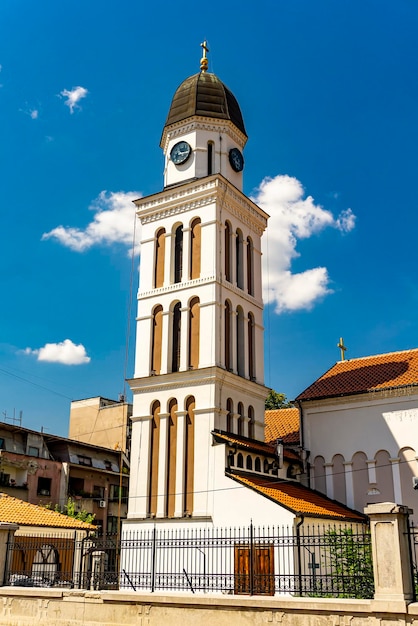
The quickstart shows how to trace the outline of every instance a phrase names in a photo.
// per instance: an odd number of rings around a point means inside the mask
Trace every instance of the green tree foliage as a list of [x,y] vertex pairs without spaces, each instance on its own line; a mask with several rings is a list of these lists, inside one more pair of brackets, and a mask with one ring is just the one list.
[[332,587],[333,593],[338,592],[338,597],[345,598],[368,599],[372,598],[374,593],[374,581],[371,546],[370,533],[366,532],[358,534],[354,533],[351,527],[337,528],[326,531],[327,539],[328,553],[326,560],[331,571]]
[[68,497],[67,503],[61,508],[57,503],[53,508],[52,504],[45,505],[45,508],[47,508],[81,521],[92,524],[95,518],[95,514],[92,514],[83,509],[79,510],[76,509],[76,504],[72,497]]
[[265,404],[265,409],[268,410],[276,409],[289,408],[293,406],[292,403],[288,401],[285,394],[277,392],[271,389],[266,399]]

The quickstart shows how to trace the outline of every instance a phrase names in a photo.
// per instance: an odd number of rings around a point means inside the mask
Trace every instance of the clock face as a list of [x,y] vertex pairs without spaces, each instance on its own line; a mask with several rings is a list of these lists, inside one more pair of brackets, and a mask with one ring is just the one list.
[[236,148],[232,148],[229,152],[229,160],[232,167],[236,172],[239,172],[243,170],[244,164],[244,159],[242,153]]
[[180,165],[187,161],[191,153],[191,146],[185,141],[181,141],[174,145],[170,152],[170,157],[172,161],[175,165]]

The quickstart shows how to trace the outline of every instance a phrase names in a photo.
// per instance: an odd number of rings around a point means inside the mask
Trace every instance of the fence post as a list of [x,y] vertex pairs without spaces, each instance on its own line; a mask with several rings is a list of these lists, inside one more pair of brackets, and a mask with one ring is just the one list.
[[151,592],[155,592],[155,578],[156,574],[155,570],[156,564],[156,536],[157,532],[155,524],[152,533],[152,553],[151,574]]
[[413,601],[414,597],[411,562],[411,555],[409,547],[409,529],[408,520],[410,509],[406,506],[387,502],[368,505],[364,510],[370,519],[373,564],[375,588],[374,601],[380,605],[375,609],[391,611],[395,609],[394,603],[398,603],[399,610],[405,610],[406,604]]
[[16,524],[6,523],[0,523],[0,586],[2,586],[8,582],[8,572],[12,558],[13,551],[14,537],[16,531],[20,526]]

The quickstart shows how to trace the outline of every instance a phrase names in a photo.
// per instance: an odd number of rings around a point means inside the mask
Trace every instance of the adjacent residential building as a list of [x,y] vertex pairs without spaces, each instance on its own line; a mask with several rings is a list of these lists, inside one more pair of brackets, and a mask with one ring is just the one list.
[[127,403],[122,396],[116,401],[101,397],[94,397],[71,402],[69,429],[68,435],[70,439],[77,440],[85,443],[122,451],[128,455],[130,449],[132,404]]
[[95,523],[104,534],[117,534],[121,518],[126,517],[129,476],[129,461],[124,452],[35,431],[6,423],[0,423],[0,491],[33,504],[58,506],[62,509],[67,503],[69,497],[73,498],[77,507],[95,515]]

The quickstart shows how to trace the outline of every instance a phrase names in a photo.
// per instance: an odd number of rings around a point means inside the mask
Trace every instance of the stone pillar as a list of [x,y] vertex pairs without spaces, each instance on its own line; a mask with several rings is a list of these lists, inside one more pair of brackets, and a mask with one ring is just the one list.
[[411,511],[405,506],[387,502],[368,505],[365,509],[365,514],[369,516],[370,521],[375,590],[373,608],[375,610],[391,612],[396,610],[405,611],[407,603],[413,601],[414,597],[413,583],[411,571],[411,556],[409,547],[408,526],[408,518]]
[[8,583],[7,577],[8,573],[8,568],[11,561],[12,552],[11,550],[13,546],[15,532],[19,529],[19,525],[10,523],[0,523],[0,586]]
[[103,587],[104,580],[105,564],[106,552],[102,551],[93,551],[92,554],[92,570],[90,584],[90,590],[97,590]]

